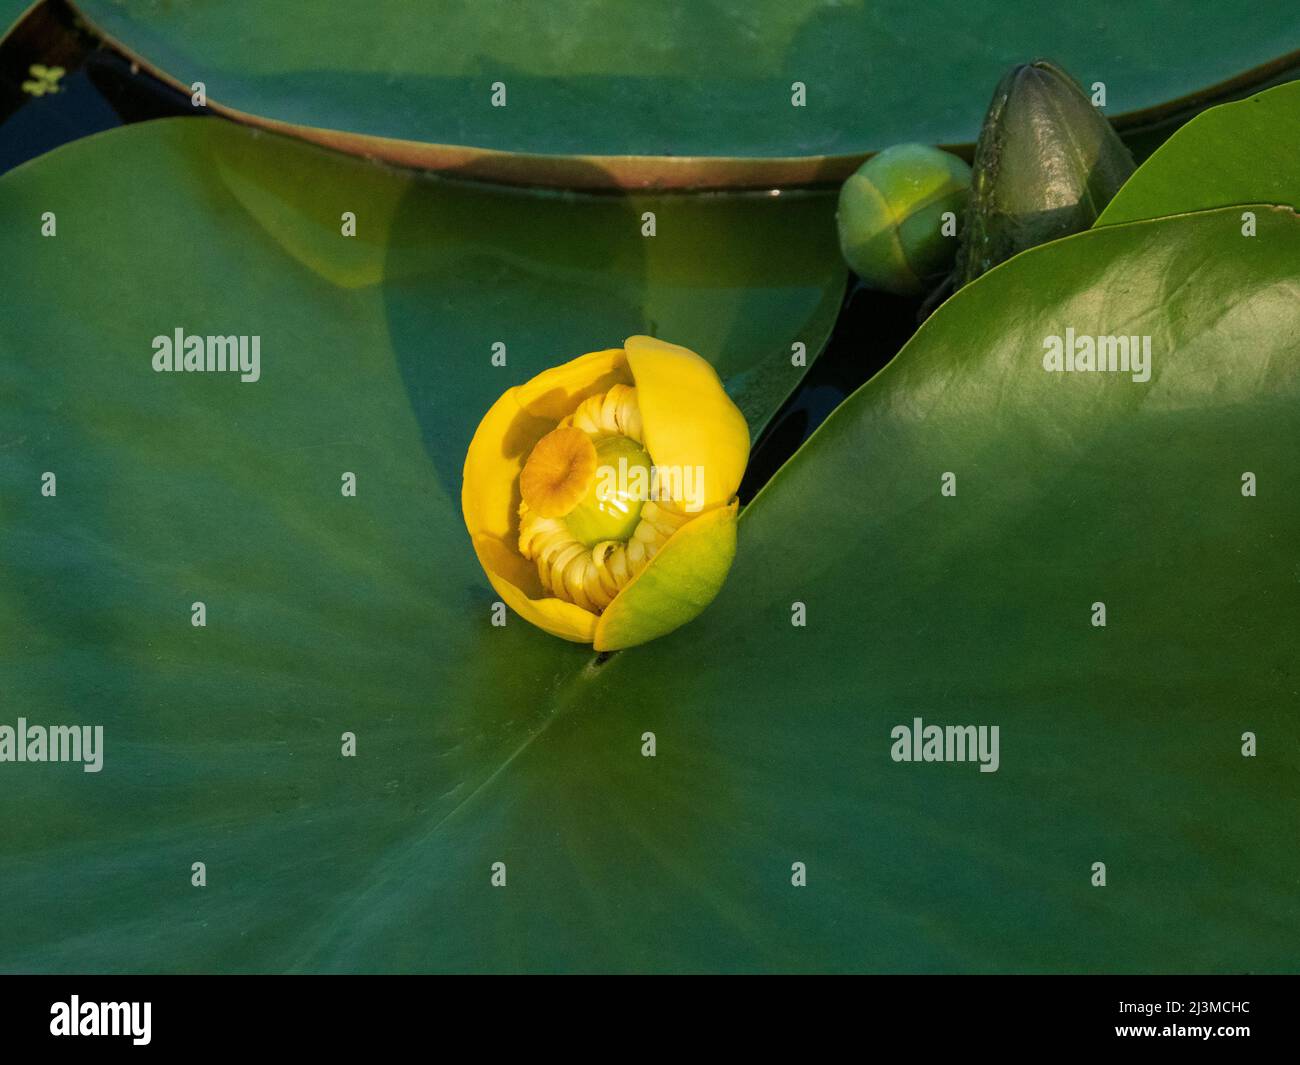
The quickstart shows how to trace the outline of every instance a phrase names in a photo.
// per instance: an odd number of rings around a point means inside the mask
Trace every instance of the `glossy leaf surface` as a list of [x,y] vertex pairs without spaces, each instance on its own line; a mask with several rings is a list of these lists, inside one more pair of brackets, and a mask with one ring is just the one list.
[[[65,147],[0,179],[0,232],[11,271],[0,323],[1,673],[7,721],[104,725],[105,766],[0,765],[1,968],[8,970],[1294,970],[1296,956],[1296,565],[1300,222],[1288,211],[1262,211],[1258,241],[1240,240],[1233,210],[1099,229],[1024,253],[949,299],[891,364],[841,407],[742,515],[737,562],[718,602],[678,633],[603,661],[517,622],[491,627],[489,593],[459,519],[459,464],[478,416],[508,377],[487,364],[491,338],[510,344],[509,380],[653,317],[665,336],[707,330],[721,362],[801,327],[829,284],[782,261],[767,287],[704,254],[748,227],[691,206],[698,259],[644,261],[622,244],[626,209],[606,204],[618,226],[588,224],[577,205],[494,197],[401,179],[208,120],[138,124]],[[174,329],[262,336],[261,381],[150,371],[150,338]],[[1043,340],[1063,331],[1152,335],[1152,376],[1044,373]],[[891,730],[913,722],[1000,727],[1000,768],[891,761]],[[357,209],[358,237],[339,237],[339,211]],[[59,211],[59,237],[39,236],[41,210]],[[805,293],[778,314],[771,289]],[[40,495],[42,471],[58,472],[58,496]],[[357,758],[339,757],[342,733],[357,734]],[[1243,732],[1258,734],[1259,756],[1241,757]],[[340,496],[342,472],[357,473],[357,497]],[[190,886],[192,862],[206,862],[207,887]],[[1105,889],[1089,885],[1095,861],[1109,870]],[[207,627],[190,625],[193,602],[206,603]],[[1242,496],[1242,472],[1258,476],[1258,495]]]

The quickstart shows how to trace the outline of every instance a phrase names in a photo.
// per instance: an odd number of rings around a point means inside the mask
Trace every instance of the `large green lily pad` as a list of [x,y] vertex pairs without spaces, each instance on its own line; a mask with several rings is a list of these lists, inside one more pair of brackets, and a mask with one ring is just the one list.
[[1293,81],[1237,102],[1211,108],[1182,127],[1138,169],[1101,214],[1096,225],[1108,225],[1158,216],[1239,204],[1270,203],[1300,208],[1300,164],[1297,159],[1300,136],[1300,81]]
[[[1046,55],[1087,83],[1105,82],[1110,113],[1144,113],[1267,64],[1300,45],[1300,12],[1291,4],[1226,5],[1204,0],[1181,4],[1175,19],[1163,7],[1114,2],[1072,8],[1026,0],[854,3],[819,0],[719,0],[662,6],[629,0],[563,0],[527,8],[502,0],[467,0],[415,6],[404,0],[315,0],[286,16],[283,7],[263,0],[162,4],[140,0],[79,0],[90,21],[132,53],[185,86],[202,80],[210,99],[235,111],[286,125],[352,150],[439,167],[463,167],[497,179],[559,184],[775,184],[844,178],[863,154],[903,141],[956,144],[973,142],[993,88],[1008,65]],[[505,107],[492,107],[492,86],[506,85]],[[791,105],[796,81],[806,86],[805,106]],[[595,167],[568,166],[562,161],[594,157]],[[491,152],[525,153],[542,158],[498,157]],[[444,146],[466,146],[490,152],[454,151]]]
[[[456,194],[434,185],[407,188],[364,243],[332,242],[340,189],[367,204],[361,171],[209,121],[132,126],[63,148],[0,179],[0,218],[15,313],[0,324],[3,437],[0,613],[7,719],[105,725],[105,767],[96,775],[65,765],[2,765],[0,967],[9,970],[1286,970],[1297,958],[1295,619],[1300,310],[1294,298],[1300,224],[1290,211],[1261,211],[1261,241],[1240,241],[1232,210],[1110,227],[1026,252],[955,295],[881,374],[846,402],[744,512],[738,563],[719,601],[680,633],[603,661],[512,619],[499,629],[460,520],[453,464],[496,380],[477,348],[490,331],[546,334],[562,357],[581,331],[569,303],[553,328],[538,305],[586,291],[596,332],[614,326],[607,301],[578,268],[543,272],[521,221],[518,260],[488,239],[478,260],[455,248],[478,216],[442,209]],[[260,382],[149,371],[150,338],[178,327],[263,336]],[[1043,336],[1065,330],[1153,335],[1153,378],[1044,373]],[[891,729],[912,720],[1000,726],[1000,768],[891,762]],[[513,280],[492,313],[452,283],[427,234],[472,277]],[[59,237],[38,236],[43,209],[59,211]],[[43,470],[58,471],[58,496],[39,495]],[[357,498],[340,496],[341,471],[358,474]],[[339,757],[342,732],[357,733],[357,758]],[[193,601],[207,603],[207,628],[190,626]],[[1258,757],[1241,757],[1242,732],[1258,735]],[[207,862],[207,887],[191,887],[192,862]],[[1241,495],[1242,471],[1258,475],[1258,496]],[[1108,604],[1108,627],[1092,627],[1093,602]],[[1107,863],[1107,887],[1089,885],[1095,861]],[[807,863],[807,887],[791,886],[792,863]],[[807,627],[790,625],[794,601],[807,605]],[[956,473],[957,496],[941,495],[942,473]],[[505,888],[489,883],[494,862],[509,869]]]

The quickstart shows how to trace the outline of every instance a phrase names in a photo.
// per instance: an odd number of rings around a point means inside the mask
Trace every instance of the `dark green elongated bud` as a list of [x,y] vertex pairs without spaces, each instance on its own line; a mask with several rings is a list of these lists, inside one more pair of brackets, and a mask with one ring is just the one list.
[[837,221],[842,253],[850,268],[872,288],[905,295],[919,294],[937,277],[949,272],[956,252],[957,221],[969,194],[970,169],[962,159],[936,148],[918,144],[902,144],[886,149],[865,162],[843,185],[839,198]]
[[982,126],[974,157],[974,174],[957,266],[958,288],[1021,251],[1089,228],[1134,169],[1133,158],[1106,118],[1093,105],[1077,82],[1053,63],[1041,59],[1009,70],[998,85]]

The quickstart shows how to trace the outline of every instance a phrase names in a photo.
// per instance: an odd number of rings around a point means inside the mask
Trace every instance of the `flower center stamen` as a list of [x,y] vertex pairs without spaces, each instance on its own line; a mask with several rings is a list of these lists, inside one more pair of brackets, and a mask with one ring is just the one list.
[[653,463],[641,440],[642,428],[635,388],[619,384],[603,394],[589,397],[535,446],[520,476],[519,549],[524,558],[535,562],[544,592],[600,614],[627,584],[654,558],[676,531],[693,517],[670,502],[657,502],[647,497]]
[[583,501],[566,515],[566,524],[575,538],[589,548],[606,541],[626,541],[633,535],[640,520],[643,504],[648,499],[651,482],[651,458],[639,443],[625,436],[603,436],[596,440],[597,472]]

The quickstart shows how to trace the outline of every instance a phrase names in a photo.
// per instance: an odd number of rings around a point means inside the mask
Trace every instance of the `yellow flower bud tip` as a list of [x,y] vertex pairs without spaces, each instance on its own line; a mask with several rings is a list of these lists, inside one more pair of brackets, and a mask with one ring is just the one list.
[[547,434],[535,445],[520,475],[520,490],[523,501],[532,511],[544,518],[563,518],[582,502],[594,485],[598,462],[596,449],[590,437],[578,428],[560,427]]

